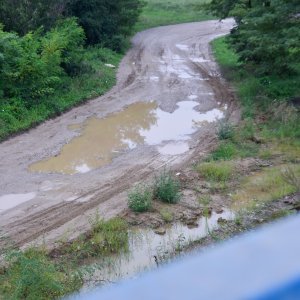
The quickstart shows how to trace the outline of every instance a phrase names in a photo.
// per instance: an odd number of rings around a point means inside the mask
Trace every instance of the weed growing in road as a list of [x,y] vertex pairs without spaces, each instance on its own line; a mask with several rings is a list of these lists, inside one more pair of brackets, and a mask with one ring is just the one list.
[[140,184],[132,189],[128,194],[128,206],[132,211],[137,212],[143,212],[147,211],[151,208],[152,204],[153,194],[152,188],[146,185],[142,184]]
[[171,172],[164,170],[160,175],[156,176],[154,182],[153,186],[154,192],[154,197],[163,202],[168,203],[177,203],[180,199],[181,196],[180,191],[180,184],[177,178],[174,177],[171,173]]
[[170,211],[165,208],[161,210],[160,209],[160,214],[163,220],[168,223],[173,221],[173,215]]
[[213,162],[206,162],[199,164],[196,168],[201,175],[207,180],[214,182],[225,182],[229,180],[233,177],[235,169],[234,164],[230,162],[223,161],[215,162],[211,161]]

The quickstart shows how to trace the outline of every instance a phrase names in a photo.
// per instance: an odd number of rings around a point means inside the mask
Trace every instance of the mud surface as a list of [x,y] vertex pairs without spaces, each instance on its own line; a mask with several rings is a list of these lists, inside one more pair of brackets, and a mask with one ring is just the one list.
[[[126,206],[127,189],[137,182],[151,178],[153,173],[166,166],[179,170],[185,168],[194,159],[204,154],[214,145],[216,123],[210,123],[204,118],[197,121],[195,126],[188,125],[188,130],[178,134],[177,129],[184,125],[186,120],[178,119],[175,127],[170,128],[171,136],[166,135],[151,143],[148,127],[156,128],[159,118],[153,122],[151,113],[153,109],[161,114],[175,115],[183,102],[189,101],[193,102],[191,111],[201,117],[221,111],[227,119],[238,120],[238,111],[235,107],[231,91],[221,77],[217,66],[210,51],[209,42],[217,37],[228,33],[233,25],[233,19],[221,22],[211,21],[170,26],[156,28],[139,33],[133,39],[133,47],[123,60],[119,68],[117,85],[107,94],[69,112],[58,118],[48,121],[29,132],[13,138],[0,145],[0,202],[12,195],[35,195],[0,212],[0,221],[1,231],[10,237],[10,240],[20,246],[27,243],[43,241],[50,244],[62,236],[73,237],[88,229],[88,216],[95,214],[96,209],[106,219],[122,212]],[[79,168],[69,167],[73,164],[71,154],[67,154],[62,159],[69,146],[74,160],[78,159],[78,154],[73,146],[78,140],[85,138],[92,122],[101,123],[100,128],[106,127],[107,133],[98,132],[101,148],[107,155],[105,163],[85,162],[79,164]],[[132,109],[133,105],[149,107],[150,114],[137,112],[134,120],[145,118],[149,119],[145,130],[141,124],[145,121],[140,119],[138,134],[131,136],[129,131],[127,138],[119,139],[109,146],[112,140],[104,142],[105,135],[112,135],[108,131],[119,125],[112,122],[112,118],[123,114]],[[93,150],[96,140],[93,136],[83,143]],[[89,160],[94,154],[87,153]],[[66,167],[65,172],[61,167],[64,163]],[[52,160],[51,167],[45,165]],[[153,128],[153,138],[157,136]],[[95,154],[103,158],[103,153]],[[122,129],[127,126],[121,122]],[[99,125],[91,125],[93,129]],[[60,158],[62,163],[56,163]]]

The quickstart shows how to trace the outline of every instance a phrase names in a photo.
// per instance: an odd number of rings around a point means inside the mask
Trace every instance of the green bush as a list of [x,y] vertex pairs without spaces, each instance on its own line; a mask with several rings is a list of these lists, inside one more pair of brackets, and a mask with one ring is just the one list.
[[236,155],[237,151],[236,145],[234,143],[230,142],[224,142],[219,145],[217,149],[213,151],[209,159],[214,160],[230,160]]
[[151,208],[152,204],[153,194],[152,188],[148,186],[143,184],[140,184],[131,190],[128,194],[128,207],[135,212],[143,212],[147,211]]
[[154,182],[154,194],[155,198],[167,203],[177,203],[180,199],[181,196],[180,191],[180,184],[178,180],[170,173],[172,172],[163,171],[160,175],[156,176]]
[[217,134],[219,139],[222,140],[232,139],[234,135],[234,129],[233,125],[228,122],[224,121],[221,121],[219,124]]

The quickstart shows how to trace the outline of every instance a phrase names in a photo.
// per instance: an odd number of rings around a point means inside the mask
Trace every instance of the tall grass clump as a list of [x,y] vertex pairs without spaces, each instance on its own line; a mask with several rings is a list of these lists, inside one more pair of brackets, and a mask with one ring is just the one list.
[[133,188],[128,194],[128,207],[133,211],[138,213],[147,211],[151,208],[152,204],[153,194],[152,188],[146,185],[142,184],[140,184]]
[[234,168],[235,170],[233,163],[224,161],[219,161],[221,162],[206,162],[199,164],[196,168],[199,173],[207,180],[215,182],[225,182],[229,180],[233,177],[234,173]]
[[164,170],[162,173],[155,177],[154,184],[153,183],[154,193],[154,197],[163,202],[168,203],[177,203],[180,199],[181,196],[180,191],[180,185],[179,180],[172,175],[171,172]]

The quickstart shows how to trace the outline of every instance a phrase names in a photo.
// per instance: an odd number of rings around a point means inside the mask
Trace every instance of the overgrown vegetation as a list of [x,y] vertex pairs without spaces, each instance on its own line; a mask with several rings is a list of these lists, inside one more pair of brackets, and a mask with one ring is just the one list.
[[[299,74],[299,63],[300,45],[299,47],[300,34],[299,30],[300,20],[299,16],[300,6],[299,1],[295,0],[284,1],[280,0],[212,0],[208,6],[209,10],[219,17],[224,18],[228,16],[233,16],[238,24],[230,36],[230,42],[239,56],[239,61],[241,62],[254,73],[259,76],[286,75]],[[268,78],[264,83],[268,86]]]
[[49,117],[53,117],[86,100],[102,94],[109,90],[115,83],[115,70],[105,65],[106,63],[117,67],[122,55],[117,53],[125,50],[134,25],[138,18],[142,5],[141,0],[118,0],[113,2],[104,0],[84,1],[77,0],[43,1],[23,1],[19,0],[7,1],[0,1],[0,141],[16,133],[29,128],[43,121]]
[[201,175],[207,180],[215,182],[224,182],[224,183],[230,179],[234,176],[234,172],[235,170],[234,165],[232,162],[220,161],[218,162],[208,162],[200,163],[196,168]]
[[3,270],[2,274],[0,274],[0,290],[2,295],[7,299],[55,299],[77,290],[82,286],[82,279],[79,273],[75,272],[69,273],[70,270],[65,269],[64,266],[60,266],[52,262],[47,255],[45,251],[37,249],[31,248],[24,252],[20,251],[14,251],[9,253],[6,257],[6,262],[9,266],[8,268]]
[[0,271],[0,295],[8,299],[56,299],[79,290],[82,286],[84,282],[84,272],[78,268],[85,258],[97,257],[102,258],[109,255],[127,251],[128,245],[128,227],[126,222],[119,218],[115,218],[108,221],[104,221],[97,215],[91,222],[91,229],[89,233],[80,237],[72,242],[62,242],[59,248],[49,253],[46,250],[37,248],[30,248],[23,252],[19,250],[8,251],[5,257],[5,266]]
[[[258,204],[262,204],[269,201],[276,200],[283,197],[299,191],[297,181],[293,180],[300,177],[300,165],[293,166],[289,166],[282,166],[269,168],[264,171],[245,178],[238,189],[233,195],[232,198],[234,202],[234,206],[238,208],[252,208]],[[289,174],[287,177],[286,170],[288,169]]]
[[142,184],[140,184],[132,189],[128,194],[128,206],[132,211],[137,212],[143,212],[147,211],[151,208],[152,204],[153,196],[153,192],[152,187]]
[[[160,174],[155,176],[153,183],[151,185],[141,184],[138,185],[128,192],[128,207],[133,211],[138,213],[147,211],[151,209],[153,200],[159,200],[166,203],[171,204],[177,203],[181,199],[180,187],[180,183],[178,179],[169,171],[163,170]],[[162,210],[161,215],[166,221],[171,218],[166,211]]]
[[153,189],[154,189],[154,197],[163,202],[170,203],[177,203],[180,199],[181,196],[180,191],[180,184],[178,180],[173,176],[171,172],[164,170],[162,173],[155,177]]

